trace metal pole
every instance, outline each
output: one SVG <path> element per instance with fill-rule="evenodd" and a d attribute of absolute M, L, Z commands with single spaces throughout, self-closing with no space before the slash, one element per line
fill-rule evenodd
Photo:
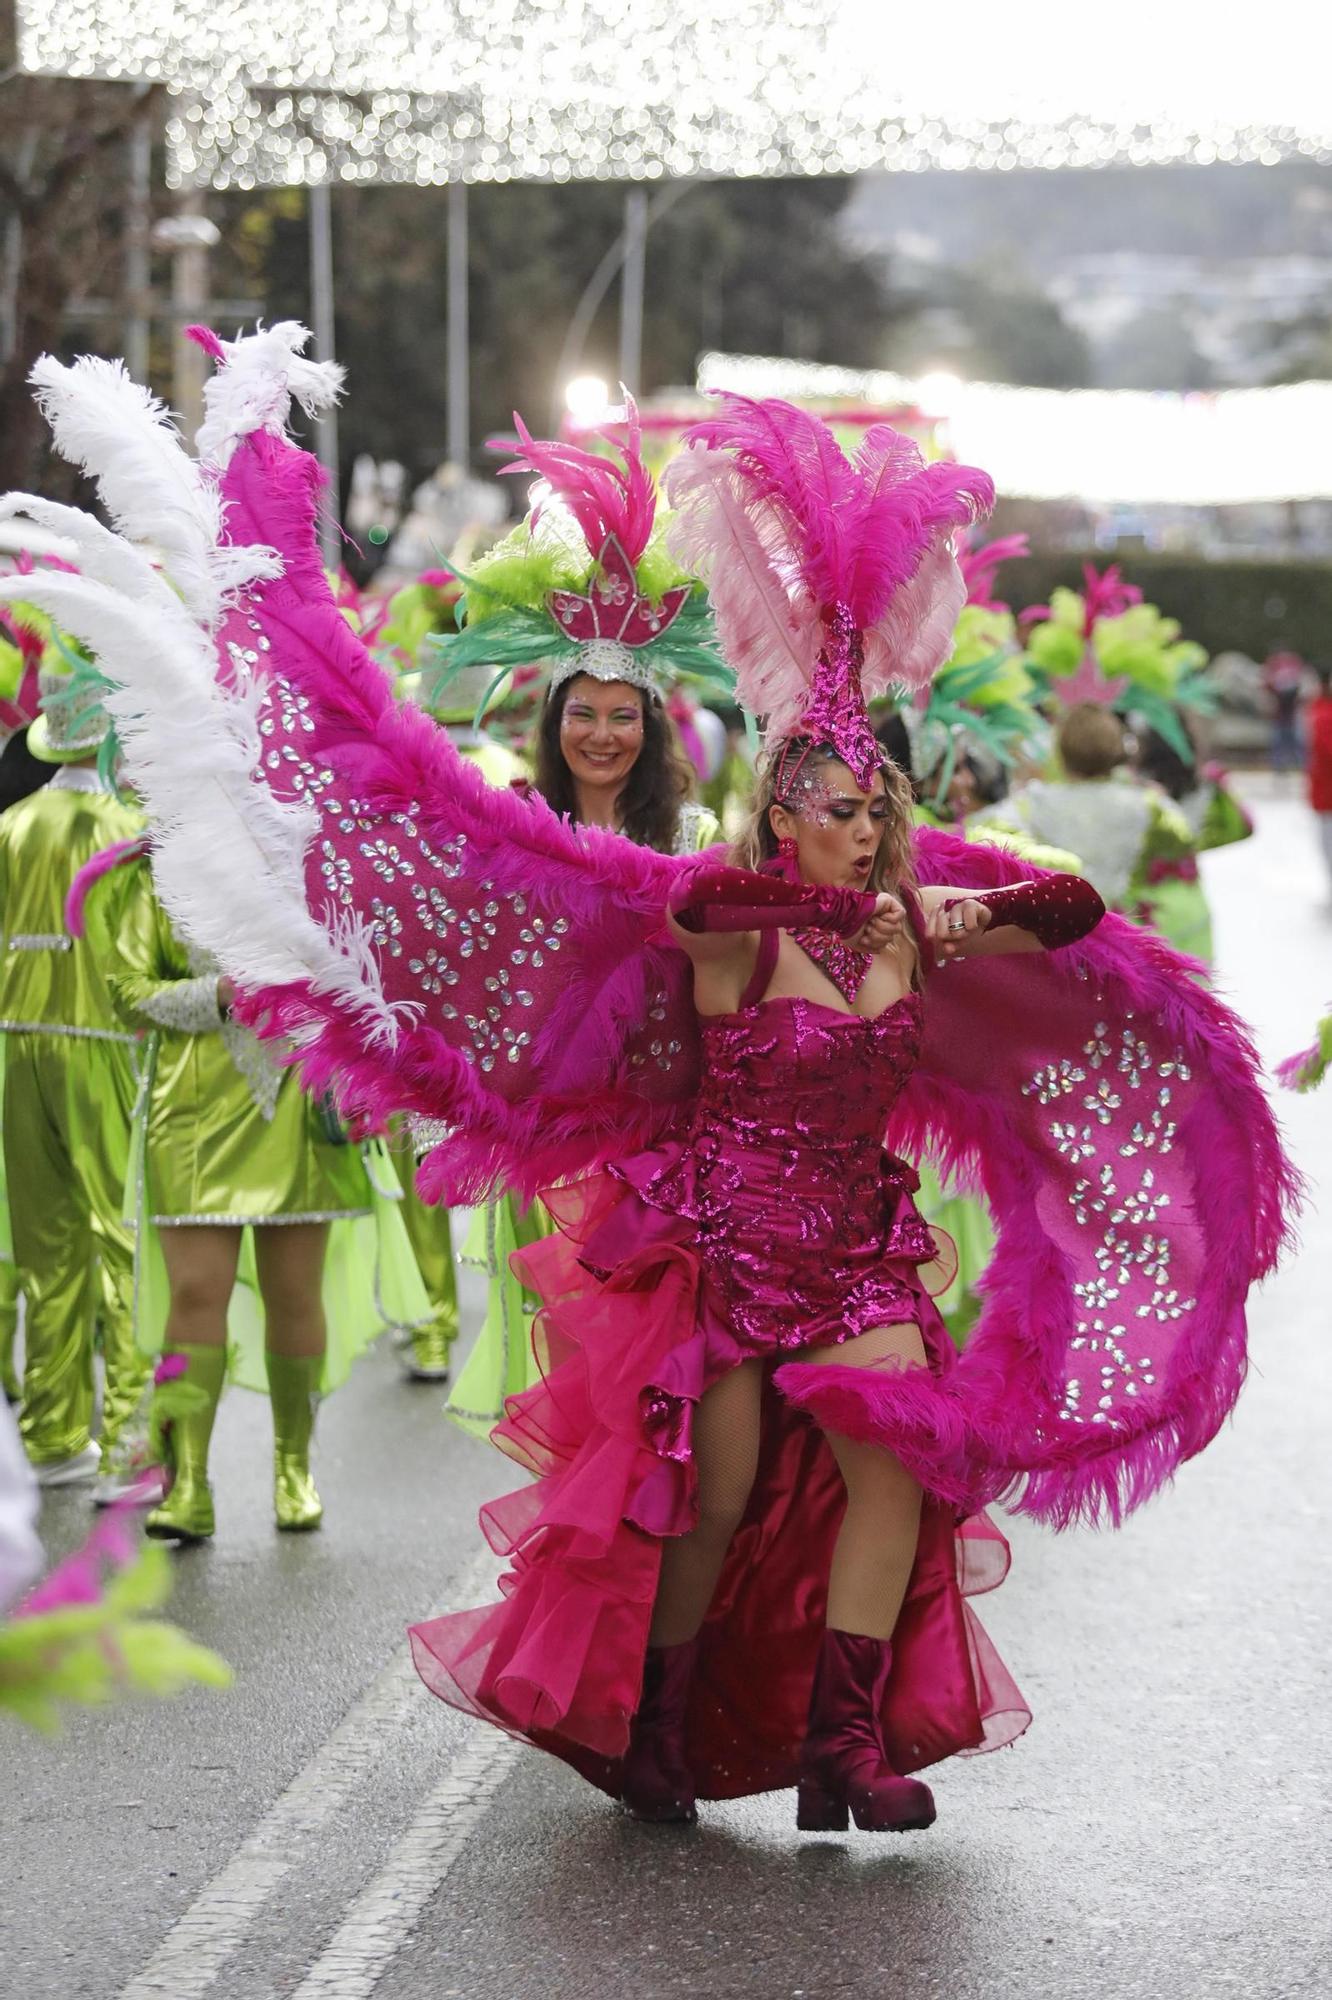
<path fill-rule="evenodd" d="M 139 116 L 129 137 L 128 208 L 125 265 L 126 322 L 125 327 L 125 362 L 132 380 L 147 385 L 150 370 L 151 286 L 150 238 L 151 220 L 151 158 L 152 140 L 151 113 Z"/>
<path fill-rule="evenodd" d="M 648 196 L 645 189 L 634 185 L 626 192 L 624 236 L 625 248 L 621 291 L 620 347 L 620 380 L 632 395 L 639 392 L 642 367 L 642 351 L 648 209 Z"/>
<path fill-rule="evenodd" d="M 18 287 L 22 269 L 23 223 L 15 210 L 6 217 L 0 243 L 0 362 L 7 363 L 13 355 L 18 335 Z M 18 179 L 25 184 L 35 159 L 39 135 L 31 130 L 17 143 L 15 164 Z"/>
<path fill-rule="evenodd" d="M 569 323 L 555 371 L 550 421 L 553 433 L 557 431 L 565 413 L 564 390 L 580 362 L 586 340 L 597 311 L 624 261 L 627 247 L 626 234 L 622 231 L 608 248 L 586 285 Z M 648 228 L 664 216 L 695 184 L 690 181 L 673 181 L 659 190 L 651 202 L 645 219 Z"/>
<path fill-rule="evenodd" d="M 330 188 L 325 181 L 310 186 L 308 203 L 311 315 L 317 358 L 322 361 L 335 359 L 332 218 Z M 319 534 L 322 559 L 329 570 L 340 567 L 341 539 L 339 522 L 340 486 L 337 411 L 332 405 L 317 418 L 317 456 L 329 483 L 320 515 Z"/>
<path fill-rule="evenodd" d="M 470 391 L 468 241 L 469 226 L 467 185 L 459 180 L 449 183 L 447 213 L 447 449 L 449 463 L 465 475 L 470 464 Z"/>
<path fill-rule="evenodd" d="M 181 196 L 177 212 L 183 222 L 195 221 L 199 227 L 194 235 L 184 233 L 174 248 L 172 261 L 173 343 L 173 404 L 185 440 L 192 442 L 203 418 L 203 390 L 209 364 L 201 350 L 183 334 L 185 326 L 193 322 L 206 323 L 209 315 L 209 241 L 204 196 L 197 190 Z"/>

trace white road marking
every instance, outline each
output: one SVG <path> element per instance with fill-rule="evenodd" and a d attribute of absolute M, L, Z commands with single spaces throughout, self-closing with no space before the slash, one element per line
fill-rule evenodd
<path fill-rule="evenodd" d="M 246 1939 L 261 1909 L 284 1879 L 302 1862 L 304 1845 L 372 1779 L 386 1747 L 425 1695 L 404 1647 L 393 1658 L 265 1814 L 236 1853 L 172 1927 L 145 1968 L 121 1991 L 120 2000 L 196 2000 L 208 1992 L 227 1962 Z M 487 1549 L 464 1574 L 450 1598 L 459 1608 L 482 1600 L 492 1589 L 498 1565 Z M 469 1766 L 474 1753 L 469 1746 L 454 1765 L 458 1772 Z"/>
<path fill-rule="evenodd" d="M 294 1993 L 291 2000 L 370 2000 L 386 1971 L 414 1931 L 422 1910 L 444 1879 L 515 1760 L 520 1745 L 492 1730 L 459 1759 L 446 1779 L 430 1794 L 409 1828 L 394 1846 L 381 1870 L 357 1898 L 321 1956 Z"/>

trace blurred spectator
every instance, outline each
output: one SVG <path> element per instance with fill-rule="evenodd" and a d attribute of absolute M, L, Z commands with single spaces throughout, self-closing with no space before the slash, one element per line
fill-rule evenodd
<path fill-rule="evenodd" d="M 1308 765 L 1309 799 L 1317 820 L 1323 852 L 1332 886 L 1332 667 L 1321 666 L 1316 669 L 1318 688 L 1307 710 Z"/>
<path fill-rule="evenodd" d="M 26 731 L 20 729 L 4 747 L 0 759 L 0 812 L 39 789 L 51 778 L 52 767 L 33 757 L 27 746 Z"/>
<path fill-rule="evenodd" d="M 1263 686 L 1268 697 L 1272 728 L 1270 747 L 1271 766 L 1274 772 L 1297 771 L 1303 762 L 1298 723 L 1298 711 L 1306 673 L 1305 663 L 1299 655 L 1289 650 L 1279 650 L 1268 656 L 1263 668 Z"/>
<path fill-rule="evenodd" d="M 877 740 L 899 770 L 910 783 L 914 783 L 914 775 L 911 738 L 900 710 L 891 710 L 880 719 L 876 728 Z"/>

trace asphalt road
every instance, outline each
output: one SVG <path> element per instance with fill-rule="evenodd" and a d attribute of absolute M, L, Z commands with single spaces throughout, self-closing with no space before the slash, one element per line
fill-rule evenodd
<path fill-rule="evenodd" d="M 636 1828 L 559 1765 L 511 1746 L 427 1697 L 405 1667 L 402 1626 L 434 1607 L 480 1601 L 488 1581 L 472 1519 L 479 1499 L 506 1486 L 505 1465 L 439 1419 L 437 1392 L 401 1383 L 390 1354 L 374 1354 L 323 1415 L 319 1470 L 327 1523 L 318 1537 L 280 1539 L 268 1520 L 266 1408 L 240 1392 L 225 1401 L 214 1456 L 220 1530 L 213 1546 L 181 1555 L 172 1615 L 233 1662 L 234 1689 L 79 1718 L 55 1744 L 0 1726 L 4 1768 L 0 1993 L 8 2000 L 188 2000 L 205 1993 L 223 2000 L 628 2000 L 723 1995 L 743 2000 L 1010 2000 L 1332 1995 L 1328 1830 L 1332 1529 L 1326 1443 L 1332 1409 L 1332 1084 L 1319 1097 L 1282 1100 L 1291 1146 L 1313 1184 L 1302 1253 L 1252 1301 L 1254 1370 L 1235 1422 L 1174 1488 L 1117 1534 L 1050 1535 L 1013 1523 L 1014 1575 L 982 1615 L 1036 1711 L 1033 1729 L 1013 1750 L 932 1773 L 940 1814 L 933 1831 L 901 1840 L 797 1835 L 791 1794 L 707 1809 L 696 1833 Z M 1303 807 L 1258 781 L 1259 838 L 1208 859 L 1223 988 L 1251 1020 L 1269 1059 L 1302 1045 L 1332 989 L 1332 915 Z M 43 1528 L 57 1553 L 80 1534 L 87 1499 L 69 1491 L 48 1497 Z"/>

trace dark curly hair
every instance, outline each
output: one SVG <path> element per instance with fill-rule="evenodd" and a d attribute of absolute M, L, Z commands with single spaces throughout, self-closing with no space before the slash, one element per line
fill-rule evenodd
<path fill-rule="evenodd" d="M 678 833 L 681 807 L 693 792 L 693 769 L 681 747 L 676 729 L 660 702 L 645 691 L 637 689 L 643 720 L 642 747 L 616 803 L 624 835 L 636 844 L 664 853 L 672 853 Z M 555 811 L 576 819 L 576 787 L 560 743 L 561 724 L 567 699 L 579 676 L 572 676 L 545 699 L 538 727 L 534 758 L 534 788 Z"/>

